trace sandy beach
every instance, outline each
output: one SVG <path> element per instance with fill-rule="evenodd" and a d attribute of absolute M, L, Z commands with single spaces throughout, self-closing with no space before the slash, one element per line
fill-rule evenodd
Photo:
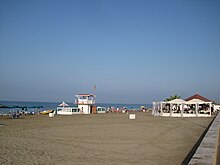
<path fill-rule="evenodd" d="M 213 118 L 180 118 L 158 117 L 153 117 L 149 113 L 137 112 L 135 120 L 129 120 L 127 114 L 119 114 L 115 113 L 83 115 L 63 116 L 57 116 L 50 118 L 46 115 L 23 116 L 18 119 L 11 119 L 8 117 L 0 117 L 0 164 L 52 164 L 101 165 L 132 165 L 136 164 L 141 165 L 158 165 L 162 164 L 173 165 L 180 165 L 186 156 Z"/>

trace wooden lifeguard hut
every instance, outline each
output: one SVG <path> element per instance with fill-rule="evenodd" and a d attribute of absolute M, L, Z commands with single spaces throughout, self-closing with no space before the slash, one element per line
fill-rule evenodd
<path fill-rule="evenodd" d="M 95 98 L 96 96 L 93 94 L 79 94 L 75 95 L 76 97 L 75 104 L 79 106 L 78 107 L 80 110 L 82 114 L 87 114 L 96 113 Z"/>

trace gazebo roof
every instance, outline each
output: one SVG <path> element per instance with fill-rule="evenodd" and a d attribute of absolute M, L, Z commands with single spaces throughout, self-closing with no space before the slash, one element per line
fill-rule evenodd
<path fill-rule="evenodd" d="M 74 96 L 90 96 L 95 97 L 95 95 L 93 94 L 78 94 Z"/>
<path fill-rule="evenodd" d="M 185 103 L 190 104 L 194 104 L 198 103 L 203 104 L 201 103 L 205 103 L 207 102 L 199 99 L 193 99 L 188 101 Z"/>
<path fill-rule="evenodd" d="M 185 100 L 185 101 L 189 101 L 194 99 L 198 99 L 205 102 L 214 102 L 198 94 L 196 94 L 186 99 Z"/>
<path fill-rule="evenodd" d="M 175 104 L 179 104 L 187 102 L 186 101 L 182 99 L 175 99 L 170 101 L 167 103 Z"/>

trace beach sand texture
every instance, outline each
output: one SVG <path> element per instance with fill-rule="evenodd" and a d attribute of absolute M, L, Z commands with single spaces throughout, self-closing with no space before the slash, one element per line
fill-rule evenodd
<path fill-rule="evenodd" d="M 10 119 L 7 117 L 0 117 L 0 164 L 50 164 L 97 165 L 150 165 L 179 165 L 186 156 L 213 118 L 180 118 L 158 117 L 154 117 L 147 113 L 137 112 L 135 120 L 129 120 L 127 114 L 118 114 L 114 113 L 85 115 L 57 116 L 52 118 L 42 115 L 25 116 L 18 119 Z"/>

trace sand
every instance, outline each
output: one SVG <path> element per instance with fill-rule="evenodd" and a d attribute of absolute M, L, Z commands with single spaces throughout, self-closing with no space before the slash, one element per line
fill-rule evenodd
<path fill-rule="evenodd" d="M 77 115 L 69 116 L 56 116 L 52 118 L 42 115 L 24 116 L 19 119 L 10 119 L 7 117 L 0 117 L 0 164 L 53 164 L 58 165 L 62 164 L 85 165 L 154 165 L 166 164 L 173 165 L 180 165 L 186 156 L 213 118 L 180 118 L 158 117 L 153 117 L 149 113 L 138 112 L 135 120 L 129 120 L 127 114 L 108 113 L 108 114 Z"/>

